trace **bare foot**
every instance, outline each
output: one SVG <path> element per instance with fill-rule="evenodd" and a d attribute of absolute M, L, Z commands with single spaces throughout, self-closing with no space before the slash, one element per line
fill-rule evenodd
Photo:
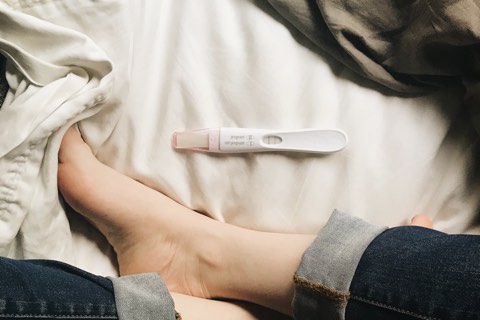
<path fill-rule="evenodd" d="M 116 252 L 121 275 L 149 272 L 159 272 L 170 291 L 205 298 L 226 298 L 252 302 L 290 315 L 294 288 L 293 276 L 307 247 L 313 242 L 315 235 L 276 234 L 249 230 L 218 222 L 184 207 L 167 197 L 121 174 L 97 161 L 76 130 L 70 129 L 64 137 L 59 154 L 58 185 L 65 200 L 78 212 L 87 218 L 104 234 Z"/>
<path fill-rule="evenodd" d="M 224 228 L 222 224 L 190 210 L 180 205 L 169 198 L 119 173 L 97 161 L 90 149 L 76 130 L 70 129 L 64 137 L 59 154 L 58 183 L 60 191 L 67 203 L 93 223 L 106 237 L 116 252 L 121 275 L 149 272 L 159 272 L 171 291 L 206 298 L 213 297 L 207 284 L 209 276 L 215 273 L 215 267 L 220 264 L 221 254 L 217 244 L 222 242 Z"/>

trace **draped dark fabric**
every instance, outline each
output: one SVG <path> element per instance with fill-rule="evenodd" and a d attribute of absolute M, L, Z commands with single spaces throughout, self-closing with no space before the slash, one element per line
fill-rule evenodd
<path fill-rule="evenodd" d="M 382 1 L 368 0 L 265 0 L 287 20 L 313 43 L 354 71 L 380 84 L 398 92 L 417 92 L 447 86 L 463 86 L 465 90 L 464 102 L 472 113 L 472 118 L 477 117 L 480 122 L 480 0 L 388 0 Z"/>
<path fill-rule="evenodd" d="M 5 78 L 5 67 L 6 59 L 0 53 L 0 108 L 5 98 L 6 94 L 8 90 L 8 84 Z"/>

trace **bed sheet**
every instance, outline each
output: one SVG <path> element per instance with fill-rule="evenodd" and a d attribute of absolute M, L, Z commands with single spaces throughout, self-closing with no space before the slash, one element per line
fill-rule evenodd
<path fill-rule="evenodd" d="M 111 112 L 101 112 L 79 123 L 82 133 L 102 162 L 166 194 L 182 204 L 218 220 L 254 229 L 284 232 L 315 233 L 321 228 L 335 208 L 363 218 L 373 223 L 393 226 L 403 224 L 416 212 L 431 214 L 436 228 L 448 232 L 478 232 L 476 225 L 479 191 L 474 175 L 474 145 L 477 140 L 461 107 L 462 91 L 454 89 L 418 96 L 397 96 L 354 74 L 331 58 L 320 52 L 284 21 L 264 1 L 250 0 L 132 0 L 128 1 L 99 1 L 107 6 L 115 3 L 122 6 L 124 34 L 120 39 L 112 26 L 104 21 L 103 30 L 89 26 L 89 17 L 63 10 L 62 15 L 50 16 L 43 11 L 29 12 L 86 33 L 108 53 L 117 69 L 116 85 L 112 99 L 106 108 L 115 108 L 120 116 L 113 127 L 103 125 L 111 122 Z M 275 129 L 340 128 L 349 134 L 349 144 L 343 151 L 326 156 L 280 153 L 264 153 L 233 155 L 218 155 L 174 151 L 170 146 L 171 134 L 176 130 L 203 128 L 218 126 L 249 127 Z M 102 274 L 115 274 L 111 251 L 103 238 L 78 216 L 70 215 L 70 233 L 48 241 L 72 241 L 75 251 L 60 258 L 90 271 Z"/>
<path fill-rule="evenodd" d="M 398 97 L 354 75 L 333 60 L 311 50 L 301 37 L 282 23 L 281 18 L 257 1 L 182 1 L 144 2 L 133 7 L 133 29 L 130 91 L 124 114 L 112 134 L 99 150 L 98 156 L 102 161 L 163 192 L 189 207 L 220 220 L 252 228 L 290 232 L 316 232 L 336 207 L 376 223 L 392 225 L 403 224 L 415 211 L 432 214 L 437 228 L 447 231 L 465 231 L 470 225 L 477 209 L 478 188 L 470 182 L 472 163 L 471 155 L 473 140 L 469 140 L 469 125 L 460 107 L 462 93 L 454 89 L 415 97 Z M 176 130 L 202 128 L 217 126 L 253 127 L 279 129 L 291 129 L 315 127 L 340 128 L 349 134 L 349 145 L 344 151 L 328 156 L 316 156 L 301 154 L 278 154 L 215 155 L 173 151 L 170 145 L 171 134 Z"/>

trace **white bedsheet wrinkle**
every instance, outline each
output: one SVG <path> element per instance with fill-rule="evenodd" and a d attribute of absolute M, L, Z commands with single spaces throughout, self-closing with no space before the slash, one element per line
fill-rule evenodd
<path fill-rule="evenodd" d="M 30 119 L 30 125 L 37 128 L 0 160 L 0 245 L 1 251 L 13 256 L 58 258 L 95 273 L 114 275 L 116 270 L 109 258 L 108 243 L 94 240 L 100 236 L 78 216 L 73 217 L 70 230 L 60 205 L 55 183 L 57 149 L 65 126 L 60 125 L 93 115 L 78 123 L 83 136 L 102 162 L 172 197 L 179 202 L 219 220 L 255 229 L 283 232 L 317 232 L 328 219 L 333 209 L 338 208 L 380 225 L 404 225 L 415 211 L 431 214 L 437 227 L 444 231 L 457 232 L 466 230 L 477 214 L 480 190 L 468 183 L 472 163 L 471 144 L 463 140 L 468 129 L 462 126 L 452 127 L 461 103 L 461 93 L 454 90 L 434 93 L 428 96 L 403 98 L 386 95 L 341 65 L 302 46 L 272 10 L 259 10 L 256 0 L 43 0 L 39 1 L 8 1 L 19 10 L 52 23 L 47 27 L 58 31 L 60 39 L 47 49 L 36 37 L 16 46 L 39 60 L 56 66 L 79 65 L 90 76 L 84 87 L 75 81 L 86 81 L 77 73 L 52 79 L 46 86 L 35 86 L 10 63 L 9 82 L 12 86 L 5 106 L 15 103 L 19 111 L 24 106 L 20 101 L 33 101 L 41 89 L 52 102 L 57 98 L 53 89 L 75 82 L 61 107 L 50 107 L 49 117 L 41 111 L 27 110 L 38 119 Z M 350 143 L 342 152 L 325 157 L 271 153 L 229 156 L 173 151 L 170 145 L 172 131 L 216 126 L 232 126 L 274 129 L 297 129 L 309 127 L 339 127 L 349 133 Z M 95 45 L 103 49 L 116 66 L 115 83 L 110 100 L 100 108 L 94 107 L 96 95 L 105 93 L 112 80 L 104 56 Z M 43 128 L 56 128 L 62 128 L 52 135 L 45 131 L 43 140 L 30 140 Z M 58 30 L 58 25 L 78 31 Z M 36 53 L 39 44 L 45 50 Z M 18 235 L 9 241 L 19 227 Z M 31 20 L 25 26 L 37 23 Z"/>
<path fill-rule="evenodd" d="M 56 183 L 58 149 L 64 132 L 73 123 L 96 114 L 101 108 L 100 104 L 107 98 L 112 88 L 113 68 L 109 59 L 102 50 L 85 35 L 11 9 L 0 2 L 0 50 L 7 58 L 7 79 L 10 89 L 0 111 L 0 126 L 2 130 L 0 144 L 0 254 L 18 258 L 36 258 L 49 257 L 67 261 L 72 258 L 70 228 L 60 203 Z"/>
<path fill-rule="evenodd" d="M 107 164 L 173 197 L 182 204 L 202 212 L 207 212 L 215 219 L 255 229 L 291 232 L 317 232 L 335 207 L 364 218 L 373 223 L 395 225 L 403 224 L 416 212 L 449 217 L 442 230 L 461 231 L 477 210 L 476 189 L 470 193 L 454 192 L 455 186 L 464 186 L 468 180 L 469 146 L 442 143 L 458 112 L 445 113 L 442 109 L 459 110 L 462 95 L 454 90 L 417 97 L 402 98 L 388 95 L 362 80 L 343 66 L 300 45 L 280 19 L 271 18 L 276 13 L 259 10 L 254 1 L 216 0 L 161 0 L 154 2 L 132 2 L 136 13 L 132 17 L 134 29 L 131 86 L 124 113 L 110 138 L 99 151 L 98 156 Z M 310 127 L 340 127 L 349 134 L 350 143 L 342 152 L 326 157 L 312 157 L 271 154 L 235 156 L 216 156 L 173 151 L 169 144 L 171 132 L 181 129 L 191 129 L 217 126 L 231 126 L 279 129 L 296 129 Z M 460 137 L 465 133 L 457 128 Z M 464 203 L 458 208 L 454 203 Z"/>

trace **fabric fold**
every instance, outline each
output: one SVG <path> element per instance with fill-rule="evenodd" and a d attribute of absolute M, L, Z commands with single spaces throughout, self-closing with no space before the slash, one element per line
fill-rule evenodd
<path fill-rule="evenodd" d="M 388 88 L 400 93 L 415 94 L 447 87 L 465 88 L 464 105 L 471 113 L 476 129 L 480 132 L 480 7 L 477 1 L 472 0 L 418 1 L 390 1 L 359 0 L 349 1 L 301 0 L 297 1 L 279 0 L 267 0 L 277 11 L 316 46 L 329 54 L 355 72 Z"/>
<path fill-rule="evenodd" d="M 0 53 L 7 58 L 6 77 L 9 88 L 0 112 L 0 126 L 2 130 L 0 142 L 0 255 L 18 258 L 27 257 L 49 257 L 64 260 L 70 244 L 66 242 L 58 243 L 45 241 L 54 234 L 66 234 L 70 232 L 67 219 L 61 207 L 56 184 L 57 162 L 58 151 L 63 134 L 72 124 L 95 114 L 101 110 L 101 105 L 110 94 L 113 84 L 113 66 L 106 54 L 88 37 L 76 31 L 68 29 L 15 10 L 0 2 Z M 35 227 L 35 232 L 25 232 L 18 237 L 22 224 L 25 231 Z M 31 221 L 36 221 L 34 225 L 24 222 L 27 218 Z M 38 243 L 45 243 L 44 248 L 39 248 Z M 51 257 L 53 251 L 55 256 Z"/>
<path fill-rule="evenodd" d="M 153 273 L 148 273 L 121 277 L 117 278 L 109 277 L 113 284 L 117 311 L 120 320 L 176 320 L 176 314 L 173 300 L 160 275 Z"/>
<path fill-rule="evenodd" d="M 343 320 L 345 316 L 345 309 L 350 296 L 349 288 L 359 262 L 366 248 L 382 232 L 387 228 L 372 225 L 358 218 L 350 216 L 339 211 L 334 211 L 326 226 L 322 229 L 312 245 L 307 249 L 302 258 L 301 263 L 294 277 L 295 285 L 295 292 L 292 307 L 295 319 L 334 319 Z"/>

